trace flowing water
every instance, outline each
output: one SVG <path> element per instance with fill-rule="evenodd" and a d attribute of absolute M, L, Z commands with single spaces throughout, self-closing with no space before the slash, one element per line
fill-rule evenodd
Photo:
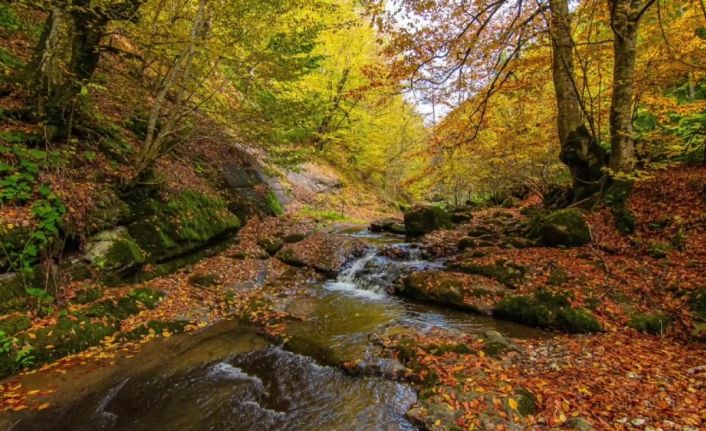
<path fill-rule="evenodd" d="M 396 324 L 424 331 L 436 328 L 474 333 L 490 329 L 515 337 L 543 336 L 541 332 L 490 318 L 404 300 L 388 294 L 400 277 L 410 271 L 443 267 L 443 262 L 425 260 L 418 248 L 399 237 L 358 232 L 352 234 L 369 243 L 369 252 L 349 265 L 336 279 L 315 287 L 311 296 L 286 303 L 286 310 L 305 319 L 289 326 L 291 338 L 286 350 L 272 345 L 249 329 L 232 322 L 224 322 L 197 334 L 178 336 L 148 344 L 135 358 L 121 358 L 114 367 L 91 370 L 75 367 L 65 375 L 39 373 L 25 377 L 24 386 L 29 389 L 57 385 L 51 408 L 32 415 L 0 418 L 0 428 L 4 422 L 14 430 L 291 430 L 409 430 L 415 428 L 403 416 L 416 399 L 414 391 L 407 385 L 378 377 L 351 377 L 338 369 L 323 364 L 374 361 L 377 370 L 393 369 L 395 365 L 390 360 L 371 356 L 371 338 Z M 380 253 L 391 246 L 394 253 Z"/>

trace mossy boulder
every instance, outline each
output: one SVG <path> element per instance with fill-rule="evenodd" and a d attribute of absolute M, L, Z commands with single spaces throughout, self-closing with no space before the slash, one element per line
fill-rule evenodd
<path fill-rule="evenodd" d="M 654 335 L 663 335 L 667 330 L 671 323 L 671 319 L 666 315 L 659 313 L 634 313 L 631 317 L 628 323 L 628 326 L 639 331 Z"/>
<path fill-rule="evenodd" d="M 84 260 L 88 262 L 93 266 L 103 271 L 112 272 L 124 272 L 136 269 L 146 261 L 145 253 L 131 236 L 126 227 L 119 227 L 111 230 L 100 232 L 89 239 L 86 246 L 86 251 L 84 255 Z"/>
<path fill-rule="evenodd" d="M 507 297 L 498 302 L 493 309 L 493 316 L 498 318 L 545 329 L 554 329 L 569 333 L 589 333 L 600 332 L 602 328 L 600 323 L 591 312 L 585 309 L 572 307 L 565 295 L 552 293 L 544 291 L 540 291 L 531 296 L 517 296 Z"/>
<path fill-rule="evenodd" d="M 137 211 L 142 214 L 141 219 L 131 224 L 128 228 L 130 234 L 147 254 L 149 262 L 160 262 L 183 254 L 199 248 L 230 231 L 241 227 L 240 220 L 228 210 L 225 201 L 194 191 L 185 191 L 165 201 L 151 198 L 139 203 Z"/>
<path fill-rule="evenodd" d="M 589 226 L 585 219 L 582 210 L 572 208 L 557 211 L 550 214 L 545 217 L 535 221 L 534 225 L 528 234 L 530 238 L 538 241 L 541 245 L 549 247 L 575 247 L 585 245 L 591 242 L 591 234 Z"/>
<path fill-rule="evenodd" d="M 452 269 L 469 274 L 481 275 L 495 280 L 509 287 L 516 287 L 522 283 L 526 276 L 527 272 L 527 268 L 514 262 L 502 259 L 498 259 L 493 263 L 478 263 L 472 259 L 468 260 L 462 260 L 451 265 Z"/>
<path fill-rule="evenodd" d="M 410 235 L 422 235 L 438 229 L 447 228 L 452 226 L 451 218 L 448 212 L 442 208 L 430 205 L 421 205 L 414 207 L 404 214 L 404 220 L 406 233 Z"/>
<path fill-rule="evenodd" d="M 441 271 L 424 271 L 410 274 L 401 285 L 396 287 L 398 293 L 411 298 L 423 300 L 485 314 L 489 314 L 490 310 L 476 304 L 473 298 L 488 297 L 496 297 L 502 294 L 502 289 L 489 280 L 484 285 L 464 274 L 457 274 Z"/>

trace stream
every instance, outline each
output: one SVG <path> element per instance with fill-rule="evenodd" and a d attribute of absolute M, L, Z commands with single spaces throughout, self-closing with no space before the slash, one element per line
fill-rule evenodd
<path fill-rule="evenodd" d="M 404 238 L 386 234 L 378 235 L 363 231 L 347 233 L 368 243 L 369 251 L 349 265 L 336 279 L 312 286 L 312 294 L 281 304 L 289 312 L 306 318 L 290 326 L 291 340 L 285 349 L 271 344 L 252 329 L 233 322 L 222 322 L 197 333 L 176 336 L 148 343 L 134 358 L 118 358 L 114 366 L 92 369 L 85 366 L 72 367 L 64 374 L 39 372 L 21 377 L 26 389 L 53 387 L 57 389 L 50 399 L 51 407 L 41 412 L 0 419 L 0 425 L 13 430 L 195 430 L 416 430 L 404 415 L 417 399 L 411 386 L 391 380 L 367 375 L 352 376 L 329 364 L 372 361 L 382 372 L 400 365 L 376 356 L 370 342 L 372 336 L 395 326 L 426 332 L 436 328 L 473 334 L 492 329 L 510 337 L 523 338 L 542 337 L 543 333 L 530 328 L 467 313 L 410 301 L 392 296 L 388 292 L 399 275 L 411 271 L 443 267 L 443 261 L 427 261 L 415 245 L 404 242 Z M 386 257 L 380 250 L 391 247 L 395 249 L 394 258 Z"/>

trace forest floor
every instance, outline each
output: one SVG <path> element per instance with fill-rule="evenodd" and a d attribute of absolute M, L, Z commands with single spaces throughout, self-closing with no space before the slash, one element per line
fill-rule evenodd
<path fill-rule="evenodd" d="M 693 297 L 706 286 L 706 200 L 703 188 L 706 168 L 683 168 L 660 173 L 653 179 L 638 184 L 628 204 L 637 220 L 637 230 L 627 237 L 614 229 L 612 214 L 602 209 L 588 216 L 594 241 L 588 246 L 567 249 L 534 247 L 511 249 L 490 245 L 459 253 L 457 243 L 469 231 L 501 211 L 522 219 L 521 209 L 490 209 L 478 212 L 470 223 L 430 234 L 419 241 L 428 254 L 458 258 L 473 252 L 478 262 L 509 261 L 529 269 L 514 293 L 531 293 L 541 289 L 569 291 L 572 304 L 592 309 L 604 331 L 590 335 L 553 334 L 548 338 L 512 341 L 503 353 L 489 351 L 488 341 L 474 336 L 445 332 L 380 335 L 385 354 L 399 359 L 407 366 L 402 377 L 415 384 L 420 392 L 420 402 L 409 414 L 426 429 L 521 429 L 525 427 L 543 429 L 701 430 L 706 422 L 706 347 L 698 342 L 699 310 L 693 308 Z M 124 297 L 136 288 L 150 288 L 166 293 L 154 309 L 145 309 L 121 322 L 121 334 L 147 325 L 151 329 L 138 340 L 123 340 L 119 334 L 104 339 L 101 345 L 50 364 L 39 370 L 60 372 L 75 365 L 110 366 L 118 355 L 134 355 L 144 343 L 182 331 L 194 331 L 224 319 L 239 319 L 253 325 L 274 340 L 288 341 L 288 323 L 297 319 L 277 306 L 278 298 L 295 296 L 306 290 L 312 280 L 326 280 L 325 270 L 342 262 L 330 262 L 340 248 L 340 238 L 323 233 L 332 227 L 307 216 L 288 215 L 278 219 L 252 220 L 238 233 L 238 241 L 225 250 L 169 275 L 145 282 L 107 290 L 103 299 Z M 27 390 L 14 378 L 1 384 L 0 411 L 41 410 L 47 408 L 46 397 L 51 390 Z M 263 249 L 263 241 L 275 237 L 310 236 L 301 259 L 315 264 L 297 268 L 272 257 Z M 656 335 L 635 330 L 635 316 L 665 316 Z M 31 333 L 56 322 L 57 315 L 33 322 Z M 84 282 L 66 288 L 69 297 L 88 288 Z M 465 345 L 463 349 L 439 349 L 445 346 Z M 189 321 L 188 325 L 151 324 Z M 71 305 L 78 310 L 91 305 Z"/>

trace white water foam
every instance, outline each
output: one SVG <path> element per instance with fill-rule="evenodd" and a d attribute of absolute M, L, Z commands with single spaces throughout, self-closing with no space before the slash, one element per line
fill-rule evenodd
<path fill-rule="evenodd" d="M 236 381 L 249 381 L 253 383 L 258 390 L 263 391 L 264 389 L 264 385 L 261 379 L 255 376 L 248 375 L 243 370 L 228 363 L 222 362 L 216 364 L 209 370 L 208 374 L 211 378 L 218 379 L 222 379 Z"/>
<path fill-rule="evenodd" d="M 356 282 L 356 276 L 365 268 L 367 264 L 377 256 L 377 250 L 373 250 L 354 262 L 340 273 L 336 281 L 325 282 L 324 286 L 327 290 L 342 292 L 355 296 L 373 300 L 380 300 L 386 297 L 385 293 L 368 289 L 361 289 Z"/>

